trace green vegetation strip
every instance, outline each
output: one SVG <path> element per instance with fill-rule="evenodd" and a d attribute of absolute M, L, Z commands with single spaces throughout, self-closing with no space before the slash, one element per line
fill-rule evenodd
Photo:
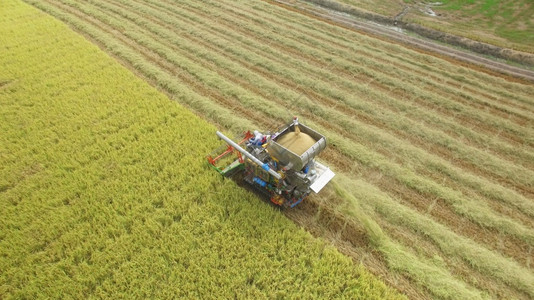
<path fill-rule="evenodd" d="M 0 13 L 0 167 L 0 298 L 85 298 L 89 297 L 130 298 L 235 298 L 331 298 L 336 297 L 376 299 L 401 297 L 371 275 L 329 246 L 297 228 L 279 213 L 230 181 L 221 179 L 205 165 L 203 156 L 219 144 L 214 137 L 214 128 L 150 87 L 61 23 L 19 1 L 6 0 Z M 201 97 L 183 86 L 174 86 L 185 97 Z"/>
<path fill-rule="evenodd" d="M 342 3 L 358 10 L 368 11 L 388 16 L 392 18 L 400 14 L 407 5 L 410 7 L 402 18 L 403 21 L 416 23 L 444 32 L 503 47 L 532 53 L 534 44 L 534 22 L 531 17 L 534 13 L 534 6 L 531 0 L 463 0 L 423 1 L 406 0 L 402 1 L 392 0 L 382 1 L 378 4 L 373 1 L 351 0 L 336 0 L 327 2 Z M 432 9 L 436 15 L 432 16 L 428 14 L 428 8 Z"/>

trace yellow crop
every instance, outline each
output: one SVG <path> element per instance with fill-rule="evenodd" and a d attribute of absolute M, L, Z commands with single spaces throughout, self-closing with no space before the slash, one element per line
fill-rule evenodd
<path fill-rule="evenodd" d="M 329 299 L 337 297 L 370 299 L 399 298 L 396 293 L 333 248 L 298 228 L 278 212 L 229 180 L 223 180 L 205 164 L 204 156 L 218 145 L 214 134 L 215 128 L 151 87 L 62 23 L 28 5 L 16 0 L 2 1 L 0 16 L 0 298 L 52 298 L 59 299 L 80 298 L 142 299 L 153 298 L 219 299 L 238 298 L 318 298 Z M 191 92 L 181 85 L 175 92 L 184 96 Z"/>

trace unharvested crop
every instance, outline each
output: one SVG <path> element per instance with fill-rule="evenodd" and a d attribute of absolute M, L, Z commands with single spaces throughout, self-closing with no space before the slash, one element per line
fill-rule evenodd
<path fill-rule="evenodd" d="M 204 155 L 217 145 L 214 127 L 152 88 L 93 45 L 55 19 L 20 1 L 3 1 L 0 15 L 0 184 L 0 299 L 41 298 L 112 298 L 188 298 L 335 298 L 402 298 L 372 275 L 333 248 L 298 228 L 270 206 L 257 200 L 254 195 L 221 178 L 205 164 Z M 169 84 L 176 94 L 187 97 L 192 93 L 188 86 Z"/>
<path fill-rule="evenodd" d="M 355 9 L 362 12 L 372 12 L 387 16 L 391 19 L 401 20 L 410 23 L 422 24 L 426 27 L 487 43 L 504 47 L 532 53 L 534 44 L 534 35 L 532 35 L 534 24 L 531 17 L 534 12 L 534 6 L 530 0 L 503 0 L 499 1 L 489 0 L 467 0 L 419 1 L 406 0 L 402 1 L 392 0 L 376 2 L 368 0 L 315 0 L 311 2 L 334 7 L 341 4 L 347 9 Z"/>

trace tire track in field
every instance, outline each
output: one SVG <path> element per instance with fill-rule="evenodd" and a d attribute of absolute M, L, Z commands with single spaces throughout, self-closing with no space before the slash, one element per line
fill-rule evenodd
<path fill-rule="evenodd" d="M 534 255 L 525 255 L 532 246 L 517 238 L 512 236 L 502 236 L 498 230 L 485 227 L 464 216 L 459 215 L 457 211 L 448 203 L 444 200 L 432 194 L 423 194 L 411 189 L 407 189 L 403 183 L 395 180 L 386 180 L 383 177 L 368 181 L 396 199 L 404 205 L 411 208 L 420 213 L 431 217 L 438 222 L 446 226 L 453 232 L 461 236 L 468 237 L 480 245 L 513 258 L 524 266 L 528 266 L 528 260 L 534 260 Z M 521 213 L 521 217 L 516 216 L 517 210 L 515 210 L 511 213 L 503 214 L 515 219 L 520 220 L 522 224 L 530 227 L 533 223 L 532 218 Z M 372 178 L 372 175 L 363 175 L 364 178 Z M 378 172 L 371 170 L 367 172 Z M 504 209 L 506 205 L 500 206 Z"/>
<path fill-rule="evenodd" d="M 326 239 L 342 253 L 352 258 L 355 264 L 364 264 L 366 268 L 386 282 L 391 286 L 395 287 L 411 299 L 430 299 L 430 294 L 426 291 L 414 288 L 417 284 L 411 279 L 405 276 L 398 274 L 394 275 L 389 271 L 384 257 L 380 253 L 370 246 L 368 237 L 364 229 L 359 225 L 353 222 L 348 222 L 342 213 L 336 211 L 332 204 L 339 204 L 339 198 L 336 198 L 332 191 L 328 187 L 321 193 L 328 193 L 328 195 L 320 196 L 312 195 L 300 205 L 298 210 L 284 210 L 283 213 L 290 219 L 298 225 L 304 228 L 314 236 L 320 238 Z"/>
<path fill-rule="evenodd" d="M 431 259 L 438 257 L 447 265 L 450 272 L 470 285 L 480 290 L 486 291 L 498 299 L 506 299 L 511 297 L 508 291 L 507 293 L 508 286 L 503 282 L 493 277 L 490 277 L 482 271 L 475 269 L 463 260 L 458 261 L 458 257 L 447 254 L 437 246 L 428 240 L 423 239 L 417 234 L 402 229 L 395 225 L 382 221 L 378 218 L 378 224 L 395 240 L 400 242 L 400 244 L 408 247 L 414 243 L 419 245 L 416 251 L 421 255 L 427 259 Z M 522 298 L 528 299 L 527 295 Z"/>

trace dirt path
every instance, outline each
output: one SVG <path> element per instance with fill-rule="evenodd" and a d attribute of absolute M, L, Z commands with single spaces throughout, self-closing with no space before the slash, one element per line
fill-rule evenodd
<path fill-rule="evenodd" d="M 288 9 L 331 22 L 337 25 L 357 30 L 378 37 L 384 38 L 416 48 L 435 55 L 443 56 L 466 63 L 482 67 L 486 69 L 491 70 L 490 74 L 500 74 L 534 82 L 534 71 L 512 66 L 507 64 L 485 58 L 481 56 L 463 51 L 447 46 L 430 41 L 406 35 L 394 27 L 388 27 L 367 21 L 361 20 L 351 17 L 344 13 L 308 4 L 300 1 L 278 0 L 264 0 L 271 2 Z"/>

